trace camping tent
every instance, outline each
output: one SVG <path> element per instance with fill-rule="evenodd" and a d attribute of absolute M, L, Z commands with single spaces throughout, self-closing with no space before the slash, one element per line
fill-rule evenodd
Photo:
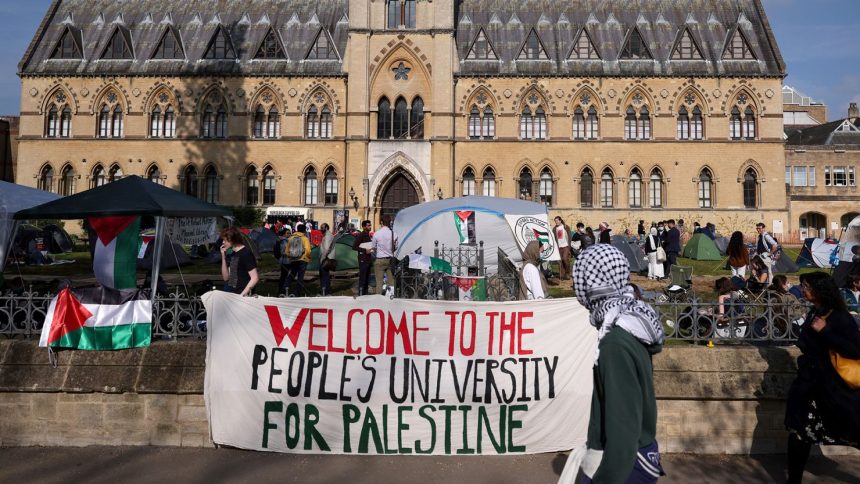
<path fill-rule="evenodd" d="M 798 272 L 799 268 L 791 258 L 786 255 L 784 251 L 780 248 L 780 257 L 776 261 L 773 267 L 773 273 L 794 273 Z"/>
<path fill-rule="evenodd" d="M 4 271 L 8 248 L 11 244 L 16 224 L 14 216 L 20 211 L 60 198 L 58 195 L 48 192 L 15 184 L 0 181 L 0 273 Z"/>
<path fill-rule="evenodd" d="M 698 233 L 691 238 L 684 247 L 682 255 L 683 257 L 695 260 L 718 261 L 722 259 L 720 252 L 713 240 L 709 238 L 706 234 Z"/>
<path fill-rule="evenodd" d="M 182 246 L 176 242 L 167 238 L 163 238 L 162 256 L 160 266 L 161 269 L 170 269 L 190 264 L 191 260 L 189 256 L 184 250 Z M 153 262 L 152 258 L 154 253 L 155 246 L 153 239 L 146 246 L 143 254 L 139 254 L 137 262 L 138 269 L 148 269 L 153 266 Z"/>
<path fill-rule="evenodd" d="M 839 287 L 844 287 L 847 281 L 847 275 L 854 273 L 860 273 L 860 264 L 852 262 L 853 253 L 851 249 L 855 246 L 860 245 L 860 215 L 851 221 L 843 231 L 840 239 L 839 262 L 833 273 L 834 278 Z"/>
<path fill-rule="evenodd" d="M 730 238 L 723 236 L 715 238 L 714 242 L 721 256 L 727 256 L 727 249 L 729 242 Z"/>
<path fill-rule="evenodd" d="M 806 238 L 800 252 L 795 262 L 800 267 L 808 267 L 829 268 L 833 267 L 832 261 L 839 247 L 838 243 L 830 239 L 812 238 Z"/>
<path fill-rule="evenodd" d="M 267 254 L 272 252 L 275 244 L 278 240 L 277 235 L 270 229 L 262 227 L 251 230 L 248 236 L 254 243 L 257 249 L 257 253 Z"/>
<path fill-rule="evenodd" d="M 453 248 L 469 245 L 483 242 L 485 267 L 488 275 L 496 273 L 498 249 L 502 248 L 516 264 L 522 260 L 520 244 L 536 238 L 536 233 L 546 232 L 549 244 L 541 257 L 547 260 L 559 260 L 558 250 L 548 222 L 547 208 L 544 204 L 499 197 L 468 196 L 422 203 L 399 211 L 394 222 L 394 229 L 398 242 L 396 257 L 400 259 L 420 249 L 424 255 L 433 255 L 435 241 L 439 241 L 439 247 Z M 465 217 L 460 219 L 458 212 Z"/>
<path fill-rule="evenodd" d="M 647 272 L 648 268 L 647 260 L 643 250 L 636 241 L 627 238 L 623 236 L 612 236 L 610 240 L 611 241 L 611 245 L 617 248 L 624 254 L 628 261 L 631 273 Z"/>
<path fill-rule="evenodd" d="M 354 270 L 358 269 L 358 253 L 352 249 L 352 245 L 355 238 L 350 234 L 347 233 L 338 238 L 335 244 L 335 258 L 337 261 L 337 271 L 348 270 Z M 311 253 L 311 260 L 307 268 L 308 271 L 319 271 L 319 246 L 313 246 Z"/>
<path fill-rule="evenodd" d="M 91 217 L 122 216 L 156 216 L 156 230 L 159 237 L 166 233 L 166 218 L 228 216 L 233 215 L 229 210 L 136 176 L 132 175 L 116 181 L 60 199 L 17 212 L 14 217 L 16 220 L 37 219 L 83 219 Z M 160 267 L 154 267 L 153 284 L 157 283 Z M 161 260 L 161 250 L 157 250 L 153 256 L 156 261 Z M 157 249 L 161 249 L 163 245 L 157 244 Z"/>
<path fill-rule="evenodd" d="M 74 245 L 70 235 L 62 228 L 54 224 L 50 224 L 43 227 L 43 232 L 48 244 L 48 251 L 51 253 L 69 253 L 73 251 Z"/>

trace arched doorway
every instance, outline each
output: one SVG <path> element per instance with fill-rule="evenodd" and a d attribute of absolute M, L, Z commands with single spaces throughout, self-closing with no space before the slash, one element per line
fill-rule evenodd
<path fill-rule="evenodd" d="M 419 203 L 419 195 L 414 185 L 402 172 L 398 172 L 391 177 L 383 190 L 380 200 L 380 217 L 384 215 L 389 215 L 393 218 L 399 210 L 415 205 Z"/>
<path fill-rule="evenodd" d="M 800 235 L 801 239 L 810 238 L 826 238 L 827 234 L 826 217 L 822 214 L 814 212 L 808 212 L 800 215 Z"/>
<path fill-rule="evenodd" d="M 860 216 L 860 213 L 850 212 L 843 215 L 840 220 L 840 227 L 842 230 L 846 229 L 851 222 L 857 217 Z"/>

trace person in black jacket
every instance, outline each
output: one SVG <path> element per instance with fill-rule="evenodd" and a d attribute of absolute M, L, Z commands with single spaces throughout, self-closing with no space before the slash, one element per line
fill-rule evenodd
<path fill-rule="evenodd" d="M 666 260 L 664 263 L 664 275 L 670 275 L 671 266 L 676 264 L 676 260 L 678 255 L 681 251 L 680 232 L 677 228 L 673 219 L 671 219 L 666 222 L 667 229 L 665 235 L 664 251 L 666 252 Z"/>
<path fill-rule="evenodd" d="M 786 409 L 785 424 L 789 431 L 788 446 L 788 483 L 800 483 L 812 444 L 827 445 L 847 445 L 860 449 L 860 389 L 852 389 L 841 377 L 831 362 L 831 352 L 835 351 L 839 356 L 849 359 L 860 359 L 860 333 L 850 313 L 846 310 L 845 303 L 833 278 L 826 273 L 818 272 L 806 275 L 803 282 L 804 297 L 813 305 L 802 327 L 797 344 L 803 354 L 798 359 L 797 376 L 789 391 Z"/>

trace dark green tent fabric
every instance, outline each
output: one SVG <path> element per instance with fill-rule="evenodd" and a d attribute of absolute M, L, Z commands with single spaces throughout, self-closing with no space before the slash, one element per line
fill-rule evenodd
<path fill-rule="evenodd" d="M 351 234 L 344 234 L 335 242 L 335 257 L 337 261 L 337 271 L 348 270 L 354 270 L 358 269 L 358 263 L 357 252 L 352 249 L 354 238 Z M 311 254 L 311 259 L 306 270 L 311 271 L 319 271 L 319 246 L 313 246 Z"/>
<path fill-rule="evenodd" d="M 714 241 L 710 239 L 706 234 L 693 234 L 693 236 L 683 248 L 683 257 L 696 260 L 715 261 L 719 261 L 723 259 Z"/>
<path fill-rule="evenodd" d="M 131 174 L 131 176 L 73 195 L 39 205 L 16 213 L 14 218 L 18 220 L 37 219 L 81 219 L 91 217 L 138 215 L 140 216 L 184 217 L 227 216 L 232 215 L 231 211 Z"/>

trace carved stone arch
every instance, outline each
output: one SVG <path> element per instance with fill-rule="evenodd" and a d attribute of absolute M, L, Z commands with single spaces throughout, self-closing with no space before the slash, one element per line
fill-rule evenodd
<path fill-rule="evenodd" d="M 431 73 L 420 59 L 417 51 L 411 48 L 405 43 L 393 45 L 390 51 L 383 50 L 386 54 L 383 59 L 376 67 L 372 74 L 370 88 L 370 98 L 377 100 L 384 94 L 393 100 L 402 95 L 405 99 L 412 99 L 416 94 L 422 96 L 425 106 L 425 114 L 429 114 L 433 105 L 432 94 L 433 94 Z M 394 76 L 392 70 L 401 63 L 410 70 L 405 79 L 396 80 L 392 83 L 387 79 L 383 80 L 382 75 Z"/>
<path fill-rule="evenodd" d="M 182 112 L 184 106 L 180 92 L 168 81 L 162 80 L 149 88 L 143 96 L 144 101 L 142 109 L 144 113 L 149 113 L 153 109 L 155 104 L 160 104 L 161 102 L 158 98 L 162 92 L 166 92 L 170 98 L 169 103 L 173 104 L 178 114 Z"/>
<path fill-rule="evenodd" d="M 666 174 L 666 170 L 660 163 L 656 163 L 649 166 L 647 173 L 647 178 L 648 176 L 649 180 L 651 175 L 655 169 L 659 171 L 665 183 Z"/>
<path fill-rule="evenodd" d="M 604 115 L 607 111 L 607 107 L 606 100 L 598 95 L 596 89 L 588 83 L 574 89 L 568 98 L 568 102 L 565 107 L 565 114 L 572 115 L 575 111 L 576 107 L 582 107 L 584 114 L 587 114 L 587 111 L 590 106 L 595 106 L 598 111 L 598 116 Z M 591 96 L 588 104 L 582 103 L 583 95 Z"/>
<path fill-rule="evenodd" d="M 480 174 L 475 166 L 472 162 L 466 162 L 466 163 L 459 172 L 456 176 L 457 181 L 462 181 L 464 175 L 467 169 L 471 169 L 477 180 Z"/>
<path fill-rule="evenodd" d="M 301 169 L 298 175 L 298 178 L 303 180 L 307 172 L 312 168 L 317 174 L 319 177 L 320 172 L 318 163 L 312 159 L 307 159 Z"/>
<path fill-rule="evenodd" d="M 379 206 L 383 194 L 388 182 L 398 173 L 403 173 L 410 182 L 415 187 L 419 197 L 425 201 L 431 201 L 432 197 L 432 193 L 430 180 L 420 167 L 412 158 L 400 151 L 397 151 L 388 157 L 373 174 L 368 183 L 369 191 L 375 206 Z"/>
<path fill-rule="evenodd" d="M 635 162 L 627 171 L 627 175 L 628 181 L 634 171 L 634 170 L 638 170 L 642 180 L 644 182 L 650 173 L 646 173 L 642 167 L 642 166 Z"/>
<path fill-rule="evenodd" d="M 519 179 L 520 173 L 527 167 L 532 173 L 533 178 L 534 180 L 536 165 L 528 158 L 524 158 L 517 163 L 514 167 L 513 174 L 513 178 Z"/>
<path fill-rule="evenodd" d="M 656 93 L 654 92 L 653 88 L 644 83 L 641 79 L 636 79 L 619 95 L 616 104 L 616 108 L 617 112 L 622 113 L 627 109 L 627 106 L 632 104 L 632 100 L 636 92 L 640 92 L 644 98 L 643 105 L 647 104 L 652 115 L 657 114 L 661 108 L 661 104 Z"/>
<path fill-rule="evenodd" d="M 286 110 L 286 105 L 283 94 L 277 86 L 267 81 L 261 81 L 254 89 L 251 94 L 247 97 L 248 101 L 245 108 L 247 113 L 251 113 L 255 112 L 257 105 L 260 104 L 264 105 L 267 109 L 273 105 L 278 109 L 279 113 L 284 114 Z M 263 99 L 267 93 L 271 95 L 271 99 L 267 101 Z"/>
<path fill-rule="evenodd" d="M 686 83 L 677 89 L 672 98 L 672 102 L 669 107 L 671 113 L 676 115 L 682 106 L 686 106 L 689 112 L 698 104 L 702 112 L 703 116 L 709 115 L 711 107 L 709 98 L 705 90 L 699 85 L 691 83 Z M 686 100 L 687 93 L 691 93 L 698 98 L 698 101 L 692 105 L 687 105 Z"/>
<path fill-rule="evenodd" d="M 406 55 L 413 58 L 414 65 L 419 66 L 428 81 L 432 76 L 432 65 L 429 61 L 427 55 L 422 52 L 421 48 L 410 39 L 401 34 L 395 39 L 390 40 L 386 46 L 381 49 L 378 55 L 376 55 L 370 65 L 369 71 L 372 73 L 370 77 L 370 84 L 373 85 L 380 74 L 390 63 L 393 58 L 400 53 L 401 50 L 406 51 Z"/>
<path fill-rule="evenodd" d="M 753 159 L 749 159 L 741 164 L 737 173 L 737 180 L 742 181 L 745 174 L 747 170 L 751 168 L 755 171 L 757 178 L 759 182 L 763 181 L 765 176 L 764 173 L 765 173 L 762 167 L 758 162 Z"/>
<path fill-rule="evenodd" d="M 544 169 L 549 168 L 552 174 L 553 179 L 557 179 L 560 173 L 559 167 L 551 160 L 547 158 L 543 158 L 537 165 L 537 175 L 538 179 Z"/>
<path fill-rule="evenodd" d="M 299 97 L 298 104 L 302 113 L 306 112 L 309 108 L 309 105 L 316 102 L 317 93 L 322 93 L 327 99 L 327 104 L 329 104 L 332 110 L 332 115 L 336 115 L 341 110 L 341 104 L 339 99 L 336 94 L 335 89 L 328 83 L 324 81 L 317 81 L 308 86 Z"/>
<path fill-rule="evenodd" d="M 163 177 L 164 174 L 160 167 L 160 165 L 155 161 L 151 161 L 146 167 L 143 173 L 144 177 L 148 179 L 149 174 L 152 169 L 152 168 L 156 168 Z"/>
<path fill-rule="evenodd" d="M 543 84 L 533 81 L 522 87 L 521 87 L 513 103 L 513 109 L 516 114 L 520 114 L 524 106 L 530 104 L 538 104 L 543 105 L 548 116 L 556 111 L 556 106 L 551 95 Z M 531 103 L 530 98 L 532 94 L 537 95 L 539 99 L 538 103 Z"/>
<path fill-rule="evenodd" d="M 328 159 L 323 163 L 323 167 L 321 172 L 319 173 L 321 178 L 324 179 L 325 175 L 330 169 L 333 170 L 338 178 L 342 178 L 342 174 L 341 174 L 336 162 L 332 159 Z"/>
<path fill-rule="evenodd" d="M 712 182 L 718 181 L 715 170 L 711 165 L 706 163 L 700 166 L 695 173 L 696 180 L 698 181 L 699 176 L 704 170 L 708 170 L 710 173 L 712 178 Z"/>
<path fill-rule="evenodd" d="M 468 116 L 472 105 L 478 106 L 483 113 L 483 107 L 490 106 L 494 114 L 498 114 L 501 110 L 499 99 L 497 94 L 487 86 L 482 84 L 478 85 L 474 84 L 468 92 L 462 96 L 459 108 L 459 110 L 464 116 Z M 477 99 L 480 94 L 486 95 L 486 101 L 482 104 L 477 102 Z"/>
<path fill-rule="evenodd" d="M 591 171 L 593 177 L 596 176 L 597 171 L 596 170 L 590 163 L 586 162 L 580 168 L 576 175 L 577 179 L 581 178 L 582 174 L 587 170 Z"/>
<path fill-rule="evenodd" d="M 611 171 L 613 178 L 614 182 L 618 177 L 618 170 L 609 164 L 604 164 L 599 171 L 594 173 L 595 179 L 599 181 L 602 176 L 603 172 L 607 170 L 607 169 Z"/>
<path fill-rule="evenodd" d="M 118 99 L 113 102 L 108 102 L 108 104 L 119 104 L 123 109 L 123 113 L 128 114 L 131 110 L 128 92 L 114 80 L 104 83 L 96 90 L 89 107 L 90 114 L 95 115 L 100 110 L 102 105 L 108 100 L 107 98 L 111 92 L 116 93 Z"/>
<path fill-rule="evenodd" d="M 210 95 L 216 92 L 220 95 L 223 103 L 226 107 L 228 114 L 235 114 L 237 110 L 235 101 L 233 97 L 226 88 L 221 80 L 220 80 L 211 84 L 200 91 L 198 96 L 193 99 L 193 104 L 196 113 L 202 113 L 202 108 L 204 104 L 208 99 Z"/>
<path fill-rule="evenodd" d="M 757 117 L 765 113 L 765 101 L 755 87 L 744 80 L 733 86 L 726 94 L 721 105 L 721 108 L 725 116 L 730 116 L 731 107 L 736 104 L 739 96 L 744 92 L 747 96 L 747 103 L 751 104 Z"/>
<path fill-rule="evenodd" d="M 61 81 L 58 81 L 57 83 L 47 90 L 46 90 L 39 103 L 39 113 L 43 115 L 47 113 L 49 108 L 47 107 L 51 104 L 57 105 L 58 109 L 63 105 L 68 105 L 71 109 L 73 114 L 78 114 L 79 104 L 77 96 L 68 84 Z M 57 95 L 61 93 L 67 98 L 62 103 L 57 99 Z"/>
<path fill-rule="evenodd" d="M 480 172 L 476 172 L 476 177 L 480 176 L 482 180 L 484 175 L 487 169 L 492 169 L 496 181 L 500 181 L 501 177 L 499 175 L 498 169 L 495 165 L 491 163 L 486 163 L 480 170 Z"/>

